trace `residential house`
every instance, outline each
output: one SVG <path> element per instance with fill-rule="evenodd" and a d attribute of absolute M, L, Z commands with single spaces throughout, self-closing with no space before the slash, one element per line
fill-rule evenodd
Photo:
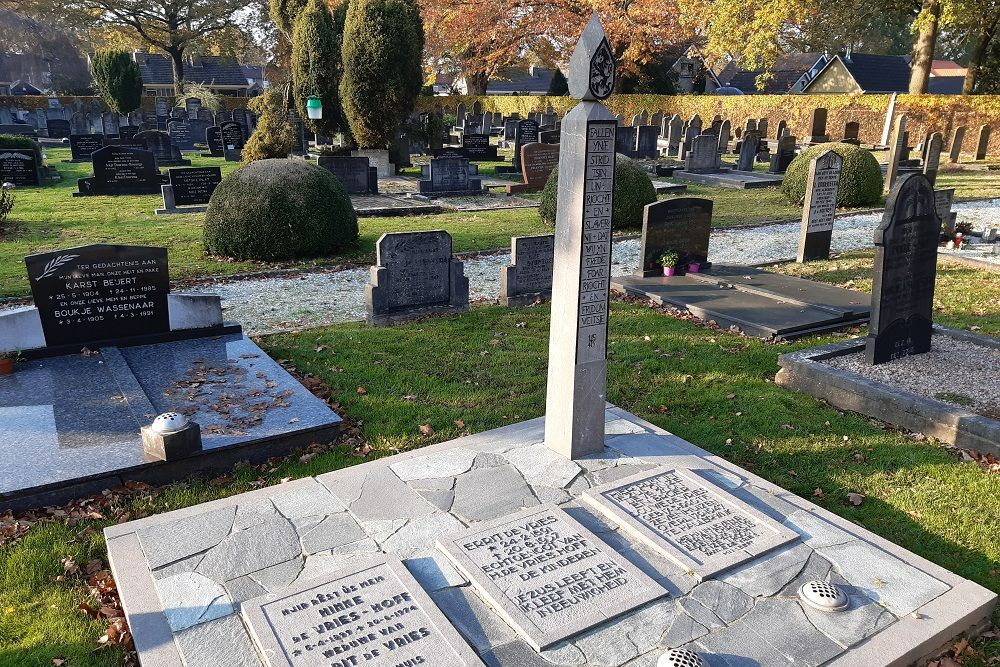
<path fill-rule="evenodd" d="M 739 67 L 732 63 L 717 77 L 723 86 L 735 88 L 746 94 L 776 94 L 799 93 L 816 75 L 828 61 L 828 55 L 823 53 L 792 53 L 779 55 L 771 72 L 766 74 L 764 69 L 747 69 Z"/>
<path fill-rule="evenodd" d="M 546 68 L 533 65 L 525 67 L 516 67 L 508 68 L 499 72 L 487 83 L 486 95 L 545 95 L 548 91 L 556 69 Z M 454 82 L 455 90 L 460 94 L 468 94 L 468 88 L 465 77 L 461 77 Z"/>
<path fill-rule="evenodd" d="M 243 67 L 233 59 L 219 56 L 190 56 L 184 64 L 184 80 L 205 85 L 214 93 L 225 96 L 248 97 L 255 84 L 248 79 Z M 139 64 L 145 95 L 157 97 L 174 97 L 174 87 L 172 61 L 168 56 L 137 51 L 133 53 L 133 59 Z"/>
<path fill-rule="evenodd" d="M 709 67 L 697 46 L 691 45 L 685 51 L 671 66 L 671 70 L 675 83 L 676 93 L 692 93 L 699 92 L 712 93 L 722 86 L 718 77 L 711 67 Z"/>

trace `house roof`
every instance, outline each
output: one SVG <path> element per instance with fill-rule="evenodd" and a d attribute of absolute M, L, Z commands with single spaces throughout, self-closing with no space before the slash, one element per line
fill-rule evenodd
<path fill-rule="evenodd" d="M 765 70 L 749 70 L 741 68 L 727 68 L 720 74 L 719 79 L 722 85 L 737 88 L 746 93 L 783 94 L 787 93 L 803 74 L 810 70 L 824 54 L 820 53 L 792 53 L 782 55 L 777 58 L 772 72 L 772 76 L 764 85 L 762 89 L 758 89 L 756 78 Z"/>
<path fill-rule="evenodd" d="M 931 76 L 936 77 L 965 77 L 967 68 L 952 60 L 933 60 L 931 68 Z"/>
<path fill-rule="evenodd" d="M 909 56 L 879 55 L 852 53 L 853 54 L 838 54 L 829 60 L 816 76 L 804 86 L 803 92 L 807 91 L 836 61 L 842 63 L 864 93 L 904 93 L 908 92 L 911 70 Z"/>
<path fill-rule="evenodd" d="M 490 80 L 487 86 L 487 94 L 522 93 L 547 94 L 555 70 L 550 68 L 534 67 L 532 68 L 511 68 L 498 73 L 494 79 Z"/>
<path fill-rule="evenodd" d="M 927 92 L 930 94 L 945 95 L 961 95 L 964 87 L 964 76 L 931 76 L 928 81 L 928 88 Z"/>
<path fill-rule="evenodd" d="M 21 81 L 16 81 L 11 84 L 10 89 L 10 95 L 42 95 L 43 91 L 30 83 Z"/>
<path fill-rule="evenodd" d="M 184 78 L 188 81 L 207 85 L 248 87 L 248 82 L 241 65 L 230 58 L 215 56 L 201 56 L 185 63 Z M 172 85 L 173 81 L 172 64 L 168 56 L 157 54 L 135 53 L 135 59 L 139 65 L 144 85 Z"/>

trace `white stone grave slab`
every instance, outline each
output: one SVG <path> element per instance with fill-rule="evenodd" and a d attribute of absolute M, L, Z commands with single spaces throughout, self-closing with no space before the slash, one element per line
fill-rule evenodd
<path fill-rule="evenodd" d="M 499 614 L 513 626 L 531 646 L 540 651 L 554 644 L 664 595 L 665 590 L 562 510 L 552 505 L 544 505 L 493 521 L 439 541 L 438 545 Z"/>
<path fill-rule="evenodd" d="M 585 491 L 584 499 L 635 537 L 702 579 L 706 579 L 798 538 L 797 533 L 777 522 L 691 470 L 678 467 L 661 467 Z"/>

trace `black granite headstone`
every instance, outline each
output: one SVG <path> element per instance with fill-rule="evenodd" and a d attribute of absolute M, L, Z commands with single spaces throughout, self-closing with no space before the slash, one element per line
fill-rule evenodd
<path fill-rule="evenodd" d="M 172 144 L 178 147 L 181 151 L 194 149 L 194 138 L 192 134 L 190 123 L 186 121 L 176 120 L 168 123 L 167 130 Z"/>
<path fill-rule="evenodd" d="M 140 246 L 108 245 L 91 245 L 82 247 L 32 255 L 24 257 L 34 302 L 38 309 L 47 346 L 77 344 L 169 332 L 168 297 L 169 285 L 166 249 Z"/>
<path fill-rule="evenodd" d="M 932 316 L 940 225 L 933 186 L 923 174 L 905 174 L 898 179 L 888 197 L 882 222 L 875 234 L 876 251 L 873 278 L 871 319 L 866 349 L 866 362 L 876 365 L 907 356 L 928 352 L 931 346 L 932 330 Z"/>
<path fill-rule="evenodd" d="M 428 179 L 419 181 L 419 191 L 423 194 L 443 193 L 458 194 L 474 194 L 482 191 L 481 179 L 470 177 L 474 173 L 469 162 L 466 158 L 433 158 L 430 163 Z"/>
<path fill-rule="evenodd" d="M 520 173 L 521 169 L 520 156 L 522 146 L 526 144 L 538 142 L 539 138 L 539 125 L 537 121 L 530 119 L 524 119 L 517 122 L 516 130 L 514 152 L 514 171 Z"/>
<path fill-rule="evenodd" d="M 224 146 L 221 128 L 218 126 L 214 126 L 206 129 L 206 141 L 209 148 L 209 152 L 208 156 L 215 157 L 224 157 Z"/>
<path fill-rule="evenodd" d="M 169 183 L 172 187 L 175 205 L 180 206 L 206 205 L 221 180 L 221 167 L 198 167 L 196 168 L 177 168 L 168 170 Z"/>
<path fill-rule="evenodd" d="M 463 133 L 462 140 L 462 146 L 469 161 L 498 161 L 497 147 L 490 144 L 490 134 Z"/>
<path fill-rule="evenodd" d="M 378 194 L 377 177 L 377 168 L 370 166 L 369 158 L 357 156 L 320 156 L 317 162 L 319 166 L 333 173 L 343 186 L 348 194 Z"/>
<path fill-rule="evenodd" d="M 655 126 L 649 126 L 643 125 L 637 127 L 636 152 L 636 157 L 640 159 L 656 159 L 659 153 L 657 145 L 657 141 L 659 136 L 659 128 Z"/>
<path fill-rule="evenodd" d="M 105 138 L 103 134 L 72 134 L 70 137 L 70 144 L 72 159 L 75 161 L 90 161 L 93 152 L 103 147 Z"/>
<path fill-rule="evenodd" d="M 36 186 L 40 184 L 38 164 L 34 151 L 29 149 L 0 149 L 0 183 L 10 182 L 17 186 Z"/>
<path fill-rule="evenodd" d="M 795 157 L 796 139 L 793 135 L 784 134 L 778 141 L 776 154 L 772 156 L 769 169 L 769 173 L 776 174 L 784 174 L 789 165 Z"/>
<path fill-rule="evenodd" d="M 682 197 L 661 201 L 645 206 L 641 242 L 641 272 L 644 277 L 662 275 L 662 268 L 659 263 L 660 256 L 668 251 L 676 252 L 680 256 L 678 273 L 684 273 L 689 262 L 696 262 L 705 267 L 707 263 L 713 206 L 712 200 L 698 198 Z"/>
<path fill-rule="evenodd" d="M 136 126 L 127 125 L 125 126 L 120 126 L 118 134 L 120 140 L 125 141 L 134 140 L 136 136 L 142 129 Z"/>
<path fill-rule="evenodd" d="M 160 194 L 160 186 L 168 181 L 157 169 L 156 162 L 152 152 L 125 146 L 105 146 L 92 154 L 94 177 L 78 179 L 79 191 L 73 196 L 105 195 Z"/>
<path fill-rule="evenodd" d="M 71 132 L 71 126 L 69 120 L 52 118 L 47 120 L 48 138 L 66 138 L 70 136 Z"/>
<path fill-rule="evenodd" d="M 635 157 L 636 152 L 635 148 L 637 139 L 637 128 L 634 126 L 625 126 L 618 128 L 616 135 L 616 143 L 615 152 L 630 157 Z"/>

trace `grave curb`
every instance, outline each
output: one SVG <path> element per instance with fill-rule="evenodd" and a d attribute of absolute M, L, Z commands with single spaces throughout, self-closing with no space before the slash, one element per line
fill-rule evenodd
<path fill-rule="evenodd" d="M 781 355 L 777 358 L 780 368 L 775 377 L 776 384 L 823 400 L 835 407 L 865 415 L 911 431 L 931 436 L 958 447 L 1000 455 L 1000 422 L 943 401 L 892 387 L 822 363 L 828 359 L 863 350 L 866 338 L 856 338 Z M 934 326 L 934 334 L 1000 349 L 1000 340 L 963 331 Z"/>

